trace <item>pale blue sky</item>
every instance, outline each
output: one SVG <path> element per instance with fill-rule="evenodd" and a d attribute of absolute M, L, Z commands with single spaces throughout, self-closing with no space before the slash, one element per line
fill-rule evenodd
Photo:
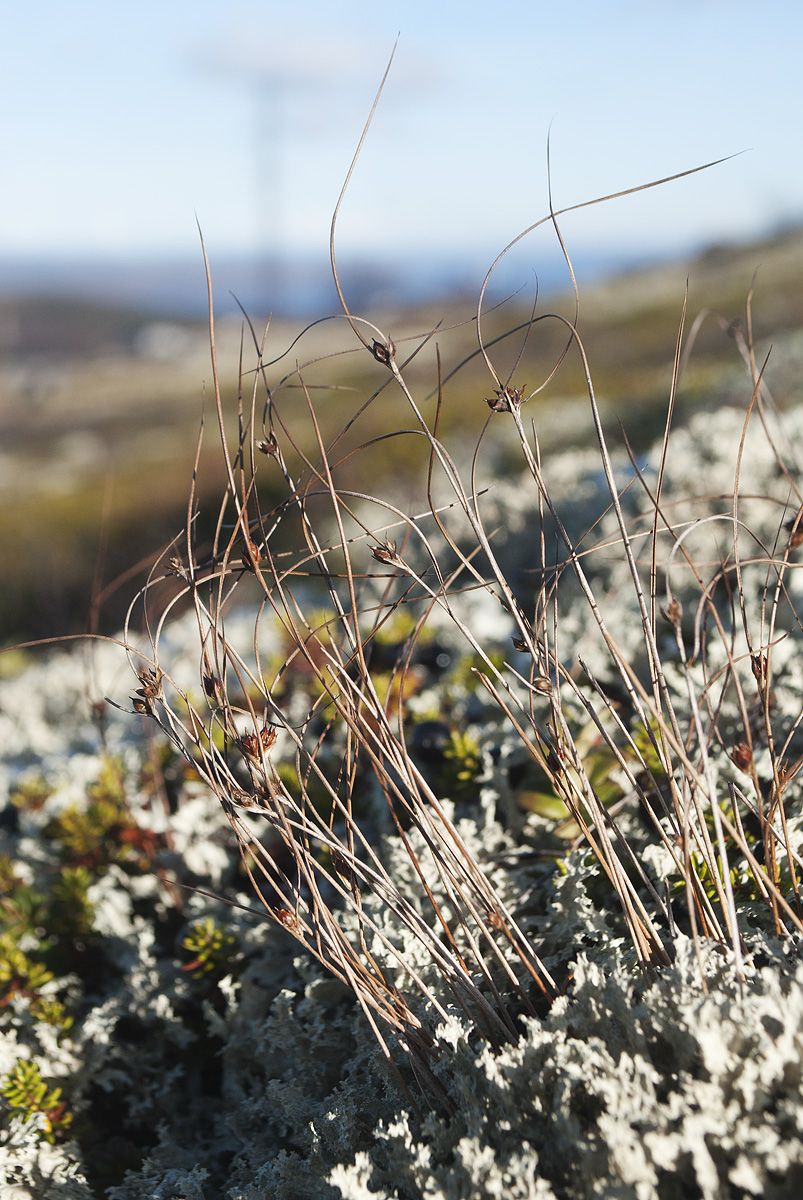
<path fill-rule="evenodd" d="M 341 247 L 394 256 L 421 248 L 491 253 L 547 210 L 545 143 L 551 121 L 555 203 L 570 204 L 744 150 L 750 152 L 711 171 L 565 220 L 569 243 L 675 249 L 753 234 L 803 216 L 801 147 L 803 8 L 796 0 L 746 3 L 741 0 L 577 0 L 570 4 L 527 2 L 297 0 L 290 18 L 288 0 L 137 0 L 133 3 L 40 0 L 35 4 L 4 4 L 0 85 L 0 253 L 197 254 L 196 211 L 212 254 L 253 253 L 278 234 L 285 252 L 300 249 L 325 255 L 331 212 L 397 32 L 401 34 L 393 71 L 342 213 Z M 285 116 L 275 120 L 270 82 L 278 82 Z"/>

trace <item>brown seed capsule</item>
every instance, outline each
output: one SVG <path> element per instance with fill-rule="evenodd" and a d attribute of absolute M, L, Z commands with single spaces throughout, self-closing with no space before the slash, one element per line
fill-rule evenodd
<path fill-rule="evenodd" d="M 335 849 L 330 851 L 331 862 L 334 869 L 343 879 L 350 880 L 352 871 L 343 854 Z"/>
<path fill-rule="evenodd" d="M 394 563 L 398 561 L 397 547 L 395 542 L 388 539 L 383 543 L 372 547 L 372 555 L 378 561 L 385 563 Z"/>
<path fill-rule="evenodd" d="M 258 450 L 265 455 L 278 456 L 278 443 L 274 434 L 270 434 L 268 439 L 257 441 L 256 445 Z"/>
<path fill-rule="evenodd" d="M 172 556 L 169 561 L 167 573 L 186 580 L 188 576 L 187 570 L 182 561 L 178 556 Z"/>
<path fill-rule="evenodd" d="M 681 626 L 683 611 L 682 605 L 676 597 L 673 597 L 667 609 L 662 608 L 660 610 L 666 621 L 677 630 Z"/>
<path fill-rule="evenodd" d="M 276 920 L 285 928 L 289 930 L 294 930 L 298 928 L 298 920 L 294 913 L 285 907 L 276 907 L 272 912 Z"/>
<path fill-rule="evenodd" d="M 751 666 L 753 674 L 759 687 L 763 687 L 766 682 L 767 674 L 767 660 L 766 655 L 760 653 L 751 656 Z"/>
<path fill-rule="evenodd" d="M 389 365 L 392 360 L 395 356 L 396 350 L 395 345 L 390 338 L 386 344 L 373 339 L 372 352 L 376 360 L 384 365 Z"/>
<path fill-rule="evenodd" d="M 244 808 L 252 808 L 258 804 L 258 797 L 243 790 L 234 788 L 230 790 L 229 797 L 232 803 Z"/>
<path fill-rule="evenodd" d="M 238 743 L 243 753 L 251 757 L 256 757 L 259 752 L 259 743 L 255 735 L 250 733 L 246 733 L 239 739 Z"/>
<path fill-rule="evenodd" d="M 241 561 L 246 568 L 251 571 L 255 571 L 255 567 L 261 562 L 261 553 L 256 544 L 249 537 L 246 541 Z"/>
<path fill-rule="evenodd" d="M 493 412 L 511 412 L 521 406 L 525 398 L 526 387 L 519 388 L 508 384 L 504 389 L 498 389 L 494 398 L 485 400 Z"/>
<path fill-rule="evenodd" d="M 137 695 L 149 700 L 160 698 L 162 694 L 161 682 L 162 678 L 162 672 L 158 667 L 151 670 L 149 669 L 139 673 L 138 677 L 143 686 L 137 690 Z"/>
<path fill-rule="evenodd" d="M 245 733 L 237 740 L 237 744 L 246 758 L 261 765 L 263 755 L 267 754 L 276 741 L 278 735 L 275 727 L 265 724 L 258 735 L 250 733 Z"/>
<path fill-rule="evenodd" d="M 753 761 L 753 754 L 749 745 L 744 742 L 738 742 L 732 749 L 730 755 L 731 759 L 736 767 L 743 772 L 747 772 Z"/>
<path fill-rule="evenodd" d="M 547 753 L 545 761 L 548 770 L 554 774 L 560 774 L 563 769 L 562 756 L 560 752 L 554 748 L 550 747 Z"/>
<path fill-rule="evenodd" d="M 278 735 L 276 727 L 265 724 L 262 729 L 260 735 L 261 742 L 263 747 L 266 751 L 272 747 L 276 741 Z"/>

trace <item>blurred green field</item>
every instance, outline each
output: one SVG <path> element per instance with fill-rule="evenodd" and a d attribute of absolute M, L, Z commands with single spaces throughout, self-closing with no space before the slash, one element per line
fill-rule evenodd
<path fill-rule="evenodd" d="M 0 543 L 0 637 L 2 644 L 97 629 L 110 632 L 118 628 L 147 562 L 183 530 L 201 413 L 207 416 L 198 486 L 202 526 L 212 520 L 222 476 L 205 325 L 161 320 L 149 315 L 69 302 L 6 299 L 0 299 Z M 751 390 L 733 333 L 735 321 L 745 328 L 745 304 L 756 272 L 752 309 L 754 343 L 760 363 L 773 341 L 803 325 L 803 233 L 794 231 L 754 246 L 712 250 L 693 261 L 639 272 L 582 291 L 579 327 L 611 439 L 621 442 L 620 420 L 635 448 L 646 446 L 662 428 L 686 280 L 689 284 L 686 330 L 707 308 L 678 395 L 677 420 L 702 408 L 748 401 Z M 438 330 L 404 372 L 425 414 L 435 415 L 439 350 L 443 401 L 440 433 L 457 457 L 467 461 L 489 413 L 483 401 L 494 385 L 477 350 L 473 303 L 464 299 L 416 310 L 364 314 L 395 339 L 401 361 L 439 324 Z M 265 372 L 284 419 L 310 455 L 316 449 L 304 392 L 294 371 L 298 363 L 328 444 L 387 379 L 387 372 L 366 353 L 342 318 L 315 326 L 293 345 L 301 326 L 275 322 L 269 331 L 266 359 L 285 355 Z M 572 351 L 544 392 L 529 405 L 544 451 L 584 444 L 593 436 L 579 356 Z M 350 487 L 404 499 L 407 484 L 426 467 L 426 444 L 414 435 L 385 440 L 371 453 L 372 478 L 362 478 L 359 454 L 338 468 Z M 220 376 L 231 433 L 236 430 L 239 365 L 242 341 L 245 401 L 249 404 L 255 354 L 248 330 L 228 320 L 217 328 Z M 484 317 L 484 336 L 503 379 L 520 354 L 524 333 L 533 297 L 519 296 Z M 388 386 L 368 406 L 338 448 L 337 460 L 365 440 L 414 425 L 405 399 Z M 565 329 L 546 319 L 532 326 L 514 378 L 532 390 L 548 376 L 566 341 Z M 484 455 L 486 473 L 511 470 L 516 457 L 507 426 L 497 421 Z M 793 370 L 776 369 L 771 356 L 766 377 L 780 408 L 797 401 L 801 385 Z M 552 311 L 574 318 L 572 297 L 539 299 L 537 317 Z M 265 469 L 267 506 L 282 494 Z M 265 392 L 260 389 L 256 413 L 260 419 Z"/>

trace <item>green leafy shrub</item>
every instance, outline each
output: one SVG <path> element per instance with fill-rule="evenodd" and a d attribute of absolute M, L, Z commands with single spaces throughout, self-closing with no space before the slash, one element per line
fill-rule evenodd
<path fill-rule="evenodd" d="M 4 1099 L 10 1116 L 21 1116 L 27 1121 L 38 1119 L 41 1138 L 51 1143 L 63 1139 L 72 1123 L 72 1116 L 61 1097 L 62 1088 L 49 1089 L 41 1077 L 39 1065 L 31 1060 L 19 1059 L 13 1068 L 0 1082 L 0 1094 Z"/>
<path fill-rule="evenodd" d="M 43 833 L 58 844 L 63 861 L 77 867 L 83 867 L 94 875 L 101 873 L 113 862 L 136 870 L 147 869 L 157 849 L 158 840 L 152 832 L 139 826 L 131 813 L 125 790 L 121 765 L 106 758 L 98 780 L 89 787 L 86 804 L 71 804 L 48 822 Z"/>
<path fill-rule="evenodd" d="M 190 961 L 183 964 L 182 970 L 192 973 L 193 978 L 198 979 L 211 977 L 218 978 L 233 973 L 236 969 L 239 959 L 236 949 L 236 938 L 225 930 L 213 917 L 209 916 L 192 924 L 181 942 L 182 949 L 192 956 Z"/>

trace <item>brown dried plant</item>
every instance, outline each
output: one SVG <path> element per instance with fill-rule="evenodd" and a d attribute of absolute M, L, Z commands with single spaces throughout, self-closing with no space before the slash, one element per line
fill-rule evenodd
<path fill-rule="evenodd" d="M 484 337 L 486 278 L 476 316 L 478 347 L 492 378 L 491 409 L 465 476 L 440 433 L 444 381 L 439 378 L 432 417 L 408 380 L 408 368 L 432 332 L 409 344 L 350 310 L 336 271 L 335 230 L 341 195 L 332 225 L 332 266 L 345 318 L 360 349 L 385 374 L 337 437 L 325 442 L 303 365 L 276 379 L 277 364 L 252 328 L 255 368 L 242 372 L 235 436 L 231 435 L 218 378 L 211 282 L 209 327 L 217 429 L 227 480 L 211 545 L 197 545 L 194 485 L 182 540 L 168 550 L 133 607 L 125 635 L 139 683 L 132 708 L 156 722 L 218 797 L 265 915 L 286 930 L 354 993 L 393 1070 L 399 1045 L 426 1095 L 445 1104 L 445 1093 L 432 1069 L 439 1022 L 447 1019 L 446 994 L 494 1046 L 517 1037 L 517 1019 L 553 1001 L 561 986 L 461 835 L 450 809 L 410 752 L 408 698 L 414 688 L 413 657 L 432 618 L 453 623 L 475 662 L 475 678 L 564 808 L 620 901 L 636 960 L 646 973 L 670 962 L 676 921 L 671 902 L 618 826 L 621 811 L 641 811 L 676 868 L 692 933 L 732 947 L 738 965 L 744 950 L 732 877 L 738 862 L 779 929 L 803 932 L 796 854 L 785 822 L 785 796 L 801 762 L 793 758 L 798 723 L 780 733 L 772 702 L 774 648 L 803 496 L 787 470 L 795 516 L 775 545 L 743 557 L 738 463 L 732 495 L 721 506 L 733 535 L 728 554 L 708 570 L 693 558 L 686 535 L 716 518 L 677 517 L 661 493 L 677 386 L 700 322 L 685 343 L 681 319 L 658 480 L 651 484 L 635 463 L 629 484 L 644 500 L 637 523 L 625 510 L 576 317 L 533 314 L 521 332 L 525 343 L 546 319 L 564 327 L 566 353 L 579 355 L 616 531 L 601 548 L 626 564 L 641 630 L 639 656 L 622 648 L 587 566 L 592 549 L 574 541 L 552 498 L 535 425 L 525 425 L 524 406 L 550 381 L 561 362 L 531 391 L 498 370 Z M 484 518 L 480 455 L 500 422 L 513 422 L 536 517 L 526 554 L 541 566 L 529 598 L 513 585 Z M 396 389 L 410 407 L 411 429 L 388 429 L 386 437 L 417 438 L 422 448 L 422 499 L 417 509 L 348 485 L 358 457 L 366 480 L 376 439 L 352 446 L 360 418 L 390 388 Z M 607 656 L 608 678 L 597 680 L 561 641 L 562 588 L 573 578 Z M 515 648 L 528 656 L 528 671 L 501 662 L 466 619 L 460 600 L 473 589 L 489 594 L 509 621 Z M 189 604 L 198 623 L 198 695 L 179 686 L 160 650 L 167 622 Z M 392 877 L 363 818 L 365 789 L 380 789 L 395 836 L 407 852 L 414 885 Z M 618 805 L 603 797 L 578 733 L 577 708 L 584 712 L 621 779 Z M 381 631 L 402 612 L 410 613 L 408 635 L 390 672 L 373 664 Z M 763 421 L 771 400 L 755 362 L 748 325 L 741 347 L 752 380 L 745 423 Z M 245 654 L 226 634 L 231 612 L 247 598 L 255 614 L 252 652 Z M 724 746 L 744 775 L 724 796 L 711 768 L 712 754 Z M 759 630 L 754 630 L 741 574 L 764 561 Z M 725 664 L 700 687 L 695 669 L 713 638 L 722 642 Z M 695 582 L 699 602 L 691 621 L 672 585 L 681 569 Z M 736 695 L 743 722 L 739 741 L 718 720 L 725 693 Z M 684 706 L 667 680 L 667 627 L 677 650 L 672 660 L 688 684 Z M 266 472 L 285 481 L 282 502 L 263 509 L 259 484 Z M 757 744 L 769 749 L 773 775 L 768 788 L 755 769 Z M 385 908 L 419 951 L 412 956 L 380 914 Z M 143 653 L 132 630 L 141 607 L 151 649 Z M 297 552 L 277 551 L 279 528 L 286 544 L 291 526 Z M 309 424 L 306 444 L 297 433 L 300 405 Z M 547 216 L 563 246 L 556 210 Z M 732 621 L 720 595 L 730 587 Z M 562 549 L 550 566 L 552 536 Z"/>

